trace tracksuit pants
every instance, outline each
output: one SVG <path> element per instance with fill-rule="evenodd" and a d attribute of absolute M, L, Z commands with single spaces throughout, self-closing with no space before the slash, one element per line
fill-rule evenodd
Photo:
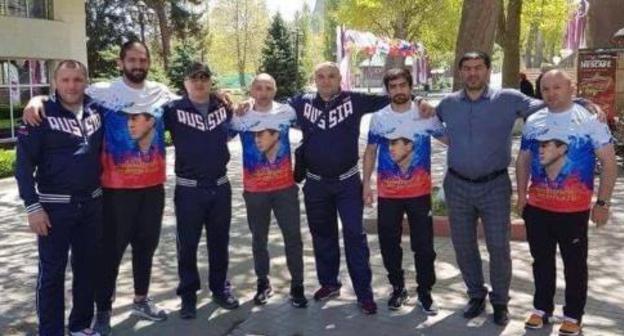
<path fill-rule="evenodd" d="M 292 279 L 291 286 L 303 286 L 303 257 L 300 224 L 300 214 L 298 193 L 299 188 L 295 185 L 285 189 L 266 192 L 244 192 L 243 194 L 246 205 L 248 225 L 252 234 L 252 244 L 255 272 L 259 281 L 268 281 L 270 266 L 270 260 L 267 243 L 272 211 L 275 215 L 277 223 L 283 235 L 286 261 Z"/>
<path fill-rule="evenodd" d="M 65 305 L 64 294 L 65 274 L 68 258 L 68 253 L 71 249 L 71 266 L 73 274 L 72 293 L 72 308 L 69 318 L 69 331 L 78 331 L 89 328 L 93 317 L 93 311 L 95 284 L 97 269 L 96 256 L 96 245 L 101 234 L 102 216 L 102 204 L 101 197 L 93 199 L 86 199 L 82 201 L 71 201 L 71 203 L 41 203 L 47 213 L 52 227 L 47 236 L 38 236 L 39 266 L 39 271 L 36 296 L 37 312 L 39 320 L 39 335 L 46 336 L 60 336 L 65 335 L 64 321 Z"/>
<path fill-rule="evenodd" d="M 418 295 L 426 295 L 430 293 L 436 280 L 434 266 L 436 256 L 433 243 L 433 222 L 431 214 L 431 198 L 429 194 L 420 197 L 399 199 L 385 198 L 378 198 L 378 233 L 381 252 L 384 265 L 387 271 L 390 284 L 394 287 L 405 288 L 404 274 L 402 263 L 403 252 L 401 246 L 403 216 L 407 214 L 409 226 L 411 249 L 413 253 L 417 277 Z"/>
<path fill-rule="evenodd" d="M 371 285 L 371 270 L 369 262 L 369 251 L 362 221 L 363 212 L 362 185 L 360 177 L 356 174 L 344 180 L 334 179 L 326 179 L 316 180 L 307 178 L 303 190 L 308 222 L 312 237 L 318 278 L 321 286 L 340 286 L 339 275 L 340 256 L 337 213 L 341 218 L 347 265 L 348 269 L 358 301 L 373 300 L 373 295 Z"/>
<path fill-rule="evenodd" d="M 587 297 L 588 271 L 587 263 L 588 251 L 588 242 L 587 235 L 590 212 L 586 211 L 570 213 L 558 213 L 526 205 L 523 215 L 526 225 L 528 242 L 533 260 L 533 270 L 535 289 L 533 305 L 535 309 L 543 311 L 547 314 L 552 315 L 554 308 L 554 297 L 556 289 L 556 250 L 558 245 L 563 259 L 565 282 L 565 298 L 564 315 L 580 321 L 583 315 Z"/>
<path fill-rule="evenodd" d="M 121 261 L 128 244 L 132 246 L 132 267 L 134 282 L 134 291 L 136 296 L 143 296 L 148 294 L 151 275 L 152 259 L 159 242 L 164 204 L 164 188 L 162 184 L 157 186 L 139 189 L 104 189 L 104 197 L 103 214 L 104 218 L 102 246 L 100 248 L 100 260 L 101 270 L 96 295 L 97 307 L 98 311 L 111 311 L 114 299 L 116 282 Z"/>
<path fill-rule="evenodd" d="M 201 287 L 201 283 L 197 265 L 197 251 L 202 232 L 205 227 L 209 262 L 209 287 L 213 294 L 221 295 L 225 289 L 229 258 L 228 250 L 229 242 L 229 234 L 231 218 L 231 187 L 229 182 L 221 185 L 196 187 L 176 186 L 174 200 L 177 224 L 176 228 L 177 237 L 178 271 L 180 281 L 176 292 L 180 297 L 194 296 Z"/>

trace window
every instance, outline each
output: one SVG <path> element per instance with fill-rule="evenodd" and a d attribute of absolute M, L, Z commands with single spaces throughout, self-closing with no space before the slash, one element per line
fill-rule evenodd
<path fill-rule="evenodd" d="M 16 126 L 21 118 L 23 108 L 31 97 L 39 95 L 45 95 L 49 94 L 50 86 L 49 84 L 51 61 L 46 60 L 28 59 L 0 59 L 0 142 L 10 141 L 14 139 Z"/>
<path fill-rule="evenodd" d="M 51 19 L 53 18 L 52 11 L 52 4 L 53 0 L 0 0 L 0 15 L 5 16 L 12 16 L 30 18 Z"/>

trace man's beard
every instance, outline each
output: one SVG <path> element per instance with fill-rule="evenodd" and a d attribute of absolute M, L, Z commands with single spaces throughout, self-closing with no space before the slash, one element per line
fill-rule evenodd
<path fill-rule="evenodd" d="M 134 69 L 130 70 L 124 67 L 123 72 L 124 77 L 125 77 L 132 82 L 138 84 L 140 84 L 144 82 L 147 76 L 147 70 L 138 69 Z"/>
<path fill-rule="evenodd" d="M 406 95 L 400 94 L 393 97 L 392 98 L 392 102 L 396 104 L 401 105 L 406 103 L 411 99 Z"/>

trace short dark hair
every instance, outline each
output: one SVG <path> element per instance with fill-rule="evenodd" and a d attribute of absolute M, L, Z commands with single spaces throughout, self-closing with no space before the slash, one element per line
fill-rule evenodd
<path fill-rule="evenodd" d="M 60 69 L 62 68 L 77 69 L 81 71 L 85 78 L 85 81 L 88 80 L 88 72 L 86 67 L 82 62 L 72 59 L 67 59 L 59 62 L 55 68 L 53 74 L 53 78 L 57 78 L 56 77 Z"/>
<path fill-rule="evenodd" d="M 391 139 L 390 141 L 390 145 L 393 145 L 399 141 L 400 141 L 404 144 L 403 145 L 413 144 L 413 140 L 403 137 L 398 137 L 400 138 Z"/>
<path fill-rule="evenodd" d="M 403 68 L 393 68 L 386 71 L 386 72 L 383 78 L 383 82 L 386 89 L 387 91 L 389 84 L 389 82 L 397 79 L 401 78 L 405 79 L 408 83 L 411 88 L 413 85 L 413 78 L 411 74 L 407 69 Z"/>
<path fill-rule="evenodd" d="M 119 59 L 123 60 L 125 57 L 128 51 L 129 50 L 138 45 L 144 48 L 146 52 L 149 61 L 150 57 L 150 54 L 149 49 L 145 43 L 141 41 L 137 40 L 130 40 L 124 43 L 123 43 L 120 50 Z"/>
<path fill-rule="evenodd" d="M 461 69 L 462 66 L 465 61 L 470 60 L 475 60 L 479 59 L 483 60 L 485 65 L 486 65 L 487 69 L 491 69 L 491 58 L 487 53 L 479 51 L 471 51 L 463 54 L 458 63 L 458 67 Z"/>

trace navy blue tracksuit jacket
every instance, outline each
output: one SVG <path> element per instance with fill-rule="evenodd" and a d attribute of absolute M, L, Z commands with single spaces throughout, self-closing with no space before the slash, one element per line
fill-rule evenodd
<path fill-rule="evenodd" d="M 29 214 L 43 210 L 47 213 L 51 226 L 47 236 L 38 236 L 39 264 L 39 273 L 37 287 L 37 309 L 40 335 L 64 335 L 64 278 L 69 250 L 72 249 L 71 260 L 74 279 L 73 294 L 73 305 L 69 320 L 69 331 L 78 331 L 89 327 L 93 314 L 94 286 L 96 248 L 101 228 L 100 152 L 102 140 L 102 117 L 105 109 L 86 97 L 83 106 L 83 118 L 79 121 L 73 113 L 65 108 L 53 97 L 44 104 L 46 116 L 40 126 L 22 126 L 18 131 L 16 175 L 20 195 Z"/>
<path fill-rule="evenodd" d="M 175 162 L 176 186 L 174 199 L 177 227 L 178 272 L 180 280 L 177 292 L 182 297 L 195 295 L 196 291 L 200 289 L 200 279 L 197 267 L 197 249 L 203 228 L 206 227 L 209 253 L 209 287 L 214 294 L 221 295 L 225 289 L 228 264 L 228 255 L 229 233 L 231 218 L 231 188 L 226 175 L 226 166 L 230 159 L 227 143 L 229 135 L 229 125 L 232 114 L 228 107 L 215 96 L 211 95 L 208 113 L 205 118 L 187 97 L 172 102 L 164 106 L 164 116 L 165 126 L 171 134 L 176 153 Z"/>
<path fill-rule="evenodd" d="M 313 240 L 318 279 L 322 286 L 341 286 L 338 279 L 340 258 L 338 235 L 337 211 L 340 216 L 342 223 L 348 270 L 359 301 L 373 300 L 371 285 L 371 272 L 369 262 L 369 252 L 362 224 L 363 203 L 362 198 L 362 187 L 357 164 L 359 159 L 358 146 L 361 119 L 364 114 L 374 112 L 388 105 L 389 97 L 342 91 L 328 101 L 324 101 L 318 94 L 305 94 L 292 98 L 289 103 L 296 111 L 298 124 L 303 132 L 304 142 L 304 158 L 309 171 L 303 191 L 308 221 Z"/>

